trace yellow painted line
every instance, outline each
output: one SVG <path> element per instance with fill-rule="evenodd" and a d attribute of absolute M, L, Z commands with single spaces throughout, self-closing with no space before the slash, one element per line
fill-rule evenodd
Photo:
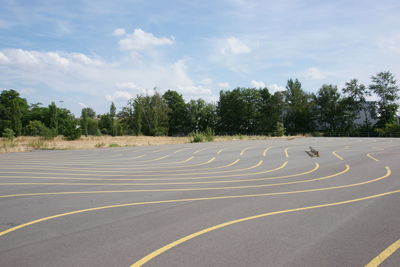
<path fill-rule="evenodd" d="M 379 160 L 372 156 L 371 153 L 368 153 L 367 156 L 368 157 L 372 159 L 377 162 L 379 162 Z"/>
<path fill-rule="evenodd" d="M 262 155 L 264 156 L 262 157 L 266 157 L 267 152 L 272 148 L 270 147 L 269 147 L 264 150 Z"/>
<path fill-rule="evenodd" d="M 163 149 L 159 149 L 151 152 L 152 153 L 156 153 L 161 152 L 169 149 L 167 148 L 161 148 Z"/>
<path fill-rule="evenodd" d="M 198 150 L 192 153 L 195 154 L 196 154 L 203 151 L 207 149 L 208 148 L 205 148 Z"/>
<path fill-rule="evenodd" d="M 134 177 L 139 176 L 139 177 L 176 176 L 181 176 L 190 175 L 190 177 L 182 177 L 179 179 L 192 179 L 190 178 L 198 179 L 199 177 L 195 178 L 191 175 L 217 174 L 224 173 L 237 172 L 249 170 L 259 167 L 263 164 L 263 160 L 261 160 L 257 163 L 249 167 L 238 169 L 219 171 L 207 172 L 179 173 L 157 174 L 94 174 L 98 177 L 100 176 L 103 177 Z M 153 180 L 169 180 L 169 178 L 163 179 L 158 178 L 154 179 L 144 178 L 146 179 L 128 178 L 91 178 L 80 177 L 76 178 L 67 177 L 49 176 L 43 176 L 39 177 L 35 176 L 18 176 L 0 175 L 0 178 L 7 178 L 14 179 L 12 178 L 21 179 L 41 179 L 64 180 L 107 180 L 116 181 L 123 180 L 121 181 L 138 180 L 144 180 L 148 181 Z M 38 172 L 27 172 L 3 171 L 0 173 L 7 174 L 17 174 L 56 175 L 61 173 Z M 62 173 L 60 174 L 66 176 L 82 176 L 82 174 L 76 173 Z M 240 160 L 236 160 L 236 161 L 232 163 L 226 166 L 232 166 Z M 221 176 L 207 176 L 213 178 L 220 178 Z M 222 176 L 224 177 L 230 177 L 228 176 Z"/>
<path fill-rule="evenodd" d="M 169 155 L 165 155 L 167 156 L 163 156 L 159 158 L 148 160 L 140 161 L 140 163 L 145 163 L 158 161 L 169 157 Z"/>
<path fill-rule="evenodd" d="M 380 265 L 381 264 L 395 252 L 400 248 L 400 239 L 393 243 L 367 264 L 366 263 L 365 267 L 376 267 Z"/>
<path fill-rule="evenodd" d="M 217 153 L 218 155 L 224 150 L 226 149 L 224 148 L 222 149 L 220 149 Z"/>
<path fill-rule="evenodd" d="M 285 157 L 288 158 L 289 158 L 288 149 L 290 148 L 285 148 L 284 153 L 285 153 Z"/>
<path fill-rule="evenodd" d="M 158 256 L 171 249 L 179 245 L 192 239 L 205 234 L 209 232 L 229 226 L 235 224 L 274 215 L 296 212 L 314 209 L 342 205 L 380 197 L 392 194 L 399 193 L 399 190 L 392 191 L 383 193 L 360 198 L 337 202 L 323 204 L 311 206 L 282 210 L 260 214 L 239 219 L 230 221 L 223 223 L 207 228 L 186 236 L 168 244 L 156 250 L 142 258 L 138 261 L 131 265 L 131 267 L 136 267 L 141 266 L 146 263 Z"/>
<path fill-rule="evenodd" d="M 77 180 L 75 179 L 82 180 L 129 180 L 127 181 L 134 180 L 181 180 L 200 179 L 204 179 L 225 178 L 243 176 L 244 174 L 232 174 L 234 175 L 212 176 L 190 177 L 172 178 L 168 178 L 146 179 L 111 179 L 89 178 L 64 178 L 60 177 L 52 178 L 49 179 L 70 180 Z M 162 183 L 52 183 L 48 182 L 40 183 L 24 182 L 22 183 L 0 183 L 0 185 L 40 185 L 38 184 L 45 185 L 158 185 Z M 251 175 L 255 175 L 267 173 L 276 171 L 285 167 L 289 163 L 285 161 L 282 165 L 276 168 L 260 172 L 250 173 L 245 174 L 247 176 Z M 35 177 L 22 177 L 29 179 L 35 179 Z M 44 179 L 46 178 L 38 177 L 40 179 Z M 16 177 L 18 176 L 13 176 Z M 168 183 L 171 184 L 173 183 Z"/>
<path fill-rule="evenodd" d="M 252 147 L 246 147 L 248 148 L 243 148 L 245 149 L 241 150 L 240 155 L 243 156 L 246 151 Z"/>
<path fill-rule="evenodd" d="M 124 193 L 143 192 L 143 190 L 108 190 L 106 191 L 89 191 L 67 192 L 59 192 L 37 193 L 14 194 L 12 195 L 0 195 L 0 198 L 27 196 L 51 195 L 77 194 L 89 194 L 112 193 Z M 301 173 L 297 173 L 289 175 L 272 177 L 258 178 L 254 179 L 240 180 L 224 181 L 227 182 L 233 182 L 252 181 L 269 180 L 289 178 L 299 176 L 305 175 L 313 172 L 319 169 L 319 164 L 316 163 L 316 166 L 312 169 Z M 174 191 L 183 191 L 179 189 L 157 189 L 155 190 L 150 190 L 145 192 Z M 327 177 L 316 178 L 319 179 L 325 179 L 343 174 L 343 171 Z M 200 189 L 193 188 L 191 189 L 185 189 L 185 191 L 192 190 L 190 191 L 195 191 Z M 347 172 L 347 166 L 345 170 Z M 280 185 L 282 184 L 277 184 Z M 262 186 L 264 185 L 259 185 Z"/>
<path fill-rule="evenodd" d="M 344 159 L 340 156 L 338 155 L 336 151 L 333 151 L 332 154 L 337 158 L 343 161 Z"/>
<path fill-rule="evenodd" d="M 177 150 L 173 153 L 175 154 L 181 152 L 181 151 L 189 149 L 190 148 L 184 148 Z"/>
<path fill-rule="evenodd" d="M 284 192 L 267 193 L 259 194 L 240 195 L 222 196 L 217 197 L 195 198 L 182 199 L 166 200 L 157 201 L 139 202 L 123 204 L 104 206 L 73 211 L 69 212 L 46 217 L 35 220 L 25 223 L 19 225 L 5 230 L 0 232 L 0 236 L 2 236 L 28 226 L 53 219 L 70 215 L 93 211 L 113 208 L 144 205 L 155 204 L 171 203 L 186 202 L 208 200 L 233 199 L 240 198 L 261 197 L 279 195 L 293 194 L 311 192 L 330 190 L 341 188 L 352 187 L 377 181 L 385 178 L 391 176 L 391 171 L 389 167 L 386 167 L 387 172 L 384 176 L 371 180 L 359 183 L 340 186 L 304 190 Z M 388 192 L 379 195 L 387 195 L 391 193 Z M 392 191 L 393 192 L 400 192 L 400 190 Z"/>
<path fill-rule="evenodd" d="M 160 168 L 165 169 L 170 169 L 172 168 L 176 170 L 178 168 L 184 168 L 201 166 L 209 164 L 215 160 L 217 158 L 213 157 L 211 159 L 205 162 L 196 164 L 180 166 L 165 166 L 143 165 L 136 165 L 136 167 L 143 166 L 139 168 L 129 167 L 125 167 L 105 168 L 105 171 L 109 170 L 113 170 L 112 173 L 115 170 L 143 170 L 143 167 L 147 167 L 152 169 L 156 169 Z M 49 170 L 71 170 L 71 168 L 69 167 L 51 167 L 43 165 L 44 166 L 38 166 L 20 167 L 19 169 L 24 169 L 28 168 L 37 169 L 41 169 L 45 168 Z M 177 162 L 173 162 L 167 163 L 173 165 L 171 164 L 185 163 L 192 160 L 194 157 L 192 156 L 187 159 L 182 161 Z M 89 169 L 92 169 L 90 168 L 78 169 L 74 168 L 73 170 L 84 171 L 82 170 L 87 170 L 87 172 L 97 172 Z M 159 165 L 164 164 L 168 164 L 166 163 L 158 163 Z M 103 168 L 101 171 L 97 171 L 98 172 L 104 172 Z M 19 168 L 17 167 L 13 167 L 13 169 L 17 169 Z M 217 167 L 215 168 L 219 168 L 221 167 Z M 96 168 L 96 170 L 100 169 Z M 122 165 L 125 166 L 127 165 Z M 9 167 L 11 166 L 6 166 Z M 165 171 L 167 170 L 162 170 Z"/>

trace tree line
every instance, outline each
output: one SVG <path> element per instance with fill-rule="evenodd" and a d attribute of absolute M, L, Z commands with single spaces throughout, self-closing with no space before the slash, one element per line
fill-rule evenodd
<path fill-rule="evenodd" d="M 113 102 L 106 114 L 96 114 L 92 108 L 83 108 L 80 117 L 76 118 L 68 109 L 59 107 L 53 102 L 46 107 L 39 103 L 30 104 L 14 90 L 3 90 L 0 95 L 0 132 L 3 136 L 16 135 L 42 136 L 46 138 L 62 135 L 71 140 L 76 139 L 83 135 L 144 135 L 157 136 L 168 135 L 172 136 L 189 134 L 193 132 L 214 132 L 218 134 L 254 134 L 271 135 L 316 133 L 327 134 L 347 133 L 352 135 L 367 132 L 379 134 L 395 133 L 400 134 L 397 115 L 399 95 L 399 87 L 392 73 L 386 70 L 371 77 L 371 83 L 367 86 L 354 79 L 347 82 L 341 90 L 335 85 L 325 84 L 315 93 L 307 93 L 298 79 L 288 79 L 286 90 L 272 93 L 266 88 L 236 88 L 232 90 L 220 91 L 219 100 L 215 103 L 208 103 L 202 99 L 192 100 L 185 102 L 181 94 L 173 90 L 168 90 L 162 95 L 157 91 L 152 95 L 138 95 L 132 99 L 118 113 Z M 375 96 L 376 101 L 366 101 L 371 94 Z"/>

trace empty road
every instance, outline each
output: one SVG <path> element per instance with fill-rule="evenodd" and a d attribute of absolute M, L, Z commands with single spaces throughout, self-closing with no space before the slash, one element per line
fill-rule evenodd
<path fill-rule="evenodd" d="M 71 151 L 40 151 L 0 155 L 0 266 L 251 266 L 400 266 L 400 146 L 400 139 L 380 138 L 297 138 L 247 141 L 237 141 Z M 319 151 L 319 157 L 312 157 L 306 153 L 310 146 Z"/>

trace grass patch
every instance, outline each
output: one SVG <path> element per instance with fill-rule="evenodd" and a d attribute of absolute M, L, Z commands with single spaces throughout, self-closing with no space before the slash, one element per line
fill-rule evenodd
<path fill-rule="evenodd" d="M 120 147 L 120 145 L 113 143 L 108 145 L 110 146 L 108 147 Z"/>

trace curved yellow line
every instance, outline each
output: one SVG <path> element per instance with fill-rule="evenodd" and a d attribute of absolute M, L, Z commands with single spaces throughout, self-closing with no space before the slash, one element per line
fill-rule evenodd
<path fill-rule="evenodd" d="M 373 259 L 367 264 L 366 263 L 365 267 L 376 267 L 380 265 L 381 264 L 395 252 L 400 248 L 400 239 L 393 243 L 388 247 L 384 250 L 377 256 Z"/>
<path fill-rule="evenodd" d="M 89 191 L 67 192 L 59 192 L 37 193 L 28 193 L 22 194 L 4 195 L 0 195 L 0 198 L 12 197 L 27 196 L 51 195 L 55 195 L 78 194 L 88 194 L 111 193 L 123 193 L 144 192 L 141 190 L 110 190 L 106 191 L 102 190 L 104 191 Z M 311 173 L 315 171 L 320 167 L 318 163 L 316 163 L 316 166 L 312 169 L 301 173 L 297 173 L 289 175 L 272 177 L 260 178 L 241 180 L 236 180 L 220 181 L 223 182 L 229 182 L 256 181 L 265 180 L 280 179 L 293 177 L 305 175 Z M 154 190 L 150 190 L 151 192 L 164 191 L 176 191 L 176 189 L 158 189 Z M 196 190 L 198 189 L 194 188 L 190 190 Z M 318 178 L 316 179 L 320 179 L 322 178 Z M 338 173 L 341 174 L 341 172 Z"/>
<path fill-rule="evenodd" d="M 74 178 L 52 177 L 47 178 L 43 177 L 36 177 L 14 176 L 8 176 L 8 178 L 16 178 L 21 179 L 19 178 L 32 179 L 42 179 L 65 180 L 104 180 L 127 181 L 141 181 L 146 180 L 144 181 L 157 180 L 185 180 L 206 179 L 225 178 L 242 176 L 245 174 L 230 174 L 232 175 L 209 176 L 190 177 L 170 178 L 148 178 L 144 179 L 136 178 L 131 178 L 133 179 L 128 178 L 124 179 L 124 178 L 111 179 L 103 178 Z M 96 183 L 51 183 L 0 183 L 0 185 L 25 185 L 29 184 L 31 185 L 36 184 L 36 185 L 40 184 L 45 185 L 145 185 L 145 184 L 136 184 L 110 183 L 106 184 Z M 289 163 L 286 161 L 280 166 L 276 168 L 259 172 L 248 173 L 244 175 L 255 175 L 267 173 L 276 171 L 281 169 L 285 167 Z M 148 185 L 154 185 L 157 183 L 145 183 Z"/>
<path fill-rule="evenodd" d="M 168 244 L 153 252 L 147 255 L 138 261 L 131 265 L 131 267 L 136 267 L 141 266 L 146 263 L 163 253 L 177 246 L 194 238 L 215 230 L 238 223 L 261 218 L 274 215 L 301 211 L 319 208 L 335 206 L 347 204 L 361 201 L 380 197 L 400 192 L 399 190 L 392 191 L 383 193 L 360 198 L 337 202 L 323 204 L 298 208 L 277 211 L 260 214 L 239 219 L 230 221 L 214 226 L 210 227 L 186 236 Z"/>
<path fill-rule="evenodd" d="M 313 189 L 303 190 L 285 192 L 281 192 L 258 194 L 244 195 L 222 196 L 217 197 L 199 198 L 182 199 L 168 200 L 156 201 L 140 202 L 123 204 L 104 206 L 73 211 L 69 212 L 46 217 L 31 221 L 8 229 L 0 232 L 0 236 L 2 236 L 28 226 L 53 219 L 70 215 L 99 210 L 114 208 L 123 207 L 144 205 L 155 204 L 170 203 L 185 202 L 207 200 L 232 199 L 239 198 L 260 197 L 278 195 L 293 194 L 309 192 L 323 191 L 336 189 L 341 188 L 345 188 L 357 186 L 377 181 L 388 177 L 391 175 L 391 171 L 389 167 L 385 167 L 387 172 L 384 176 L 371 180 L 359 183 L 351 184 L 347 185 L 330 187 Z"/>
<path fill-rule="evenodd" d="M 169 176 L 178 176 L 191 175 L 210 174 L 214 174 L 234 172 L 249 170 L 256 168 L 262 165 L 263 161 L 262 159 L 257 163 L 249 167 L 239 169 L 219 171 L 207 172 L 180 173 L 164 174 L 166 173 L 160 174 L 100 174 L 95 174 L 96 176 L 107 177 L 127 177 L 125 176 L 134 177 L 138 176 L 141 177 L 146 177 Z M 150 179 L 118 179 L 96 178 L 87 178 L 81 177 L 77 178 L 55 177 L 48 176 L 38 177 L 18 176 L 0 175 L 0 178 L 13 178 L 22 179 L 26 178 L 33 179 L 41 179 L 64 180 L 124 180 L 152 180 Z M 1 174 L 24 174 L 47 175 L 52 175 L 75 176 L 86 176 L 91 174 L 69 173 L 61 173 L 39 172 L 30 172 L 8 171 L 2 171 Z M 231 166 L 237 163 L 240 160 L 238 159 L 230 164 L 225 166 Z M 207 168 L 203 170 L 208 170 Z"/>
<path fill-rule="evenodd" d="M 290 148 L 285 148 L 284 153 L 285 153 L 285 157 L 288 158 L 289 158 L 288 149 Z"/>

